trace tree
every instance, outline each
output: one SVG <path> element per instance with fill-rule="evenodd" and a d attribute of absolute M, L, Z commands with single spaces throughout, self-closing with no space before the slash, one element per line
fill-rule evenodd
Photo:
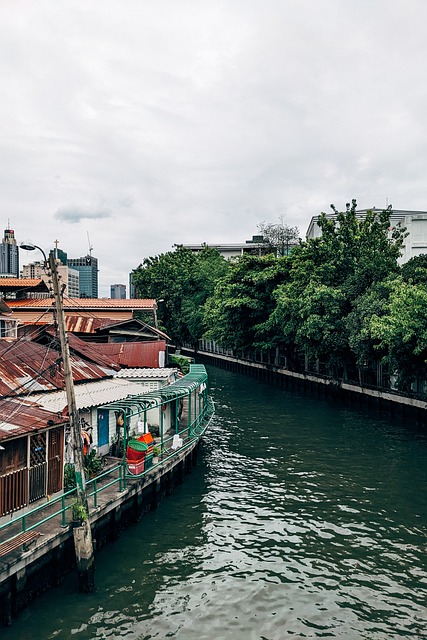
<path fill-rule="evenodd" d="M 416 284 L 427 284 L 427 254 L 422 254 L 412 258 L 401 267 L 401 273 L 404 281 L 409 283 Z"/>
<path fill-rule="evenodd" d="M 389 366 L 391 373 L 396 372 L 398 388 L 406 392 L 410 391 L 412 382 L 418 377 L 425 377 L 427 353 L 427 292 L 424 284 L 412 284 L 406 282 L 400 277 L 389 283 L 390 294 L 385 313 L 381 315 L 373 314 L 370 323 L 370 329 L 372 336 L 378 340 L 378 348 L 384 349 L 386 353 L 384 360 Z"/>
<path fill-rule="evenodd" d="M 399 270 L 398 261 L 406 230 L 399 228 L 390 229 L 390 208 L 383 211 L 370 210 L 362 217 L 357 215 L 356 201 L 347 204 L 344 212 L 340 212 L 332 205 L 335 214 L 333 218 L 321 214 L 318 223 L 322 232 L 321 236 L 301 243 L 294 248 L 290 257 L 291 263 L 289 282 L 278 287 L 274 294 L 277 304 L 264 326 L 265 333 L 276 333 L 289 358 L 293 356 L 293 344 L 309 357 L 323 358 L 328 366 L 331 374 L 336 375 L 338 366 L 347 367 L 353 364 L 354 360 L 349 343 L 349 327 L 345 318 L 351 313 L 355 301 L 375 283 L 381 281 L 391 273 L 397 274 Z"/>
<path fill-rule="evenodd" d="M 266 256 L 243 255 L 230 264 L 229 272 L 217 282 L 213 296 L 206 301 L 205 308 L 205 315 L 206 337 L 218 341 L 222 346 L 238 350 L 254 349 L 260 339 L 259 328 L 267 319 L 275 304 L 272 294 L 278 283 L 283 282 L 287 278 L 289 270 L 289 262 L 287 258 L 277 258 L 271 254 Z"/>
<path fill-rule="evenodd" d="M 348 333 L 348 338 L 349 346 L 355 358 L 359 373 L 359 382 L 362 382 L 362 371 L 367 369 L 370 366 L 374 370 L 375 365 L 386 356 L 386 349 L 380 347 L 380 341 L 373 335 L 372 330 L 371 321 L 373 316 L 381 317 L 386 313 L 390 292 L 390 283 L 393 279 L 393 275 L 391 277 L 383 281 L 376 282 L 353 302 L 351 311 L 345 319 L 346 328 Z"/>
<path fill-rule="evenodd" d="M 213 291 L 214 285 L 217 279 L 226 272 L 228 265 L 224 258 L 214 249 L 206 247 L 198 254 L 179 245 L 176 250 L 144 259 L 143 263 L 134 271 L 134 282 L 137 290 L 141 296 L 164 300 L 159 307 L 158 316 L 166 331 L 178 346 L 189 341 L 195 345 L 202 334 L 203 305 L 207 298 Z"/>
<path fill-rule="evenodd" d="M 258 225 L 258 229 L 263 236 L 264 241 L 271 246 L 277 256 L 281 257 L 289 255 L 292 246 L 298 243 L 300 239 L 298 226 L 292 227 L 284 223 L 284 218 L 283 214 L 279 216 L 279 223 L 267 223 L 263 221 Z"/>

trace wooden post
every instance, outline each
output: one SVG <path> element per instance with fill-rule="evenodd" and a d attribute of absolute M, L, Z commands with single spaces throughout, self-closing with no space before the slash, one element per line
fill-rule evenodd
<path fill-rule="evenodd" d="M 78 577 L 79 591 L 85 593 L 92 593 L 94 590 L 94 572 L 95 568 L 94 561 L 93 547 L 90 523 L 87 519 L 82 525 L 73 529 L 73 534 L 76 558 Z"/>
<path fill-rule="evenodd" d="M 49 256 L 49 264 L 52 275 L 52 280 L 54 293 L 58 327 L 62 354 L 65 383 L 74 459 L 74 464 L 76 480 L 77 502 L 83 506 L 89 515 L 83 460 L 83 452 L 80 423 L 75 397 L 68 341 L 65 328 L 65 318 L 62 299 L 63 292 L 60 288 L 55 256 L 52 252 Z M 81 591 L 93 591 L 94 585 L 93 574 L 94 570 L 93 547 L 90 524 L 88 519 L 79 529 L 83 529 L 79 534 L 75 534 L 74 538 L 77 568 L 79 576 L 79 587 Z"/>

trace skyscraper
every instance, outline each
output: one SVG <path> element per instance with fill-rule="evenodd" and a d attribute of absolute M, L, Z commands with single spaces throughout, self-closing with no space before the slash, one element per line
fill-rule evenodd
<path fill-rule="evenodd" d="M 14 230 L 10 229 L 6 229 L 4 232 L 4 237 L 0 246 L 0 277 L 19 277 L 19 251 L 14 234 Z"/>
<path fill-rule="evenodd" d="M 110 294 L 112 299 L 125 299 L 126 297 L 126 285 L 122 284 L 114 284 L 110 286 Z"/>
<path fill-rule="evenodd" d="M 90 255 L 87 255 L 83 257 L 74 259 L 67 258 L 67 265 L 73 269 L 79 271 L 79 284 L 80 298 L 98 298 L 98 259 Z"/>

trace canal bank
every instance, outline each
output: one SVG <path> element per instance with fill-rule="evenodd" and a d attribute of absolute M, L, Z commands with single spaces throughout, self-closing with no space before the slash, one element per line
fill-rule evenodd
<path fill-rule="evenodd" d="M 193 349 L 184 346 L 180 351 L 185 355 L 196 358 L 198 362 L 208 365 L 213 365 L 226 370 L 247 375 L 290 391 L 300 392 L 318 398 L 330 398 L 347 405 L 373 412 L 394 416 L 399 419 L 408 419 L 423 425 L 427 424 L 427 400 L 419 397 L 411 397 L 395 391 L 356 385 L 324 376 L 317 376 L 311 373 L 299 373 L 268 363 L 257 362 L 225 354 Z"/>

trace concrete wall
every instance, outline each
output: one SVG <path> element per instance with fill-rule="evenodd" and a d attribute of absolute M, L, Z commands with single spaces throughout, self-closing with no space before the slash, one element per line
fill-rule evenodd
<path fill-rule="evenodd" d="M 10 625 L 14 617 L 31 601 L 44 591 L 60 584 L 66 574 L 75 569 L 75 561 L 72 525 L 65 528 L 51 525 L 52 534 L 45 537 L 45 541 L 34 549 L 11 558 L 7 556 L 1 564 L 0 575 L 0 618 L 3 625 Z M 151 472 L 150 476 L 131 482 L 125 492 L 114 491 L 111 499 L 103 506 L 91 513 L 90 520 L 96 550 L 108 543 L 117 539 L 122 531 L 131 524 L 139 521 L 143 515 L 156 507 L 162 499 L 171 494 L 176 486 L 182 483 L 187 472 L 188 474 L 196 463 L 199 444 L 198 440 L 193 445 Z"/>

